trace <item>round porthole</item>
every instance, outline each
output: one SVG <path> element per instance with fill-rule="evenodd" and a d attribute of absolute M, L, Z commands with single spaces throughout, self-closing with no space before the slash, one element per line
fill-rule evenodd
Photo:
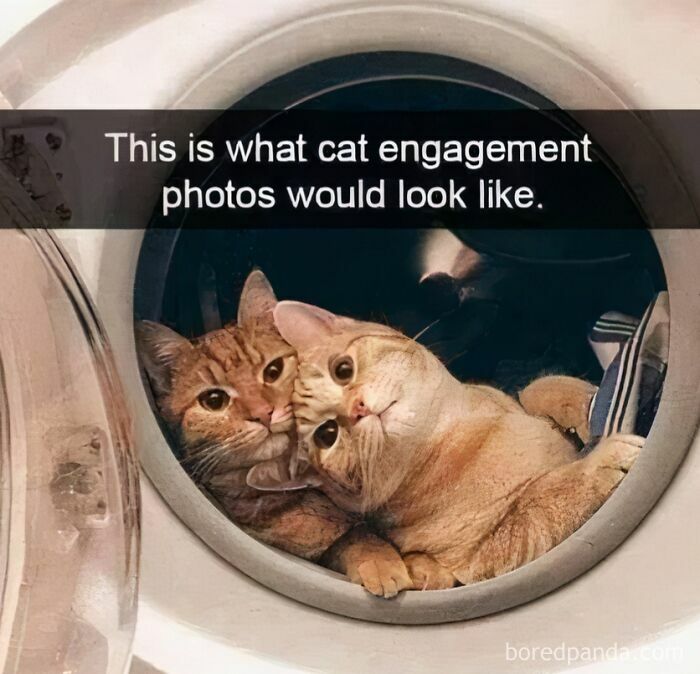
<path fill-rule="evenodd" d="M 393 623 L 434 623 L 480 616 L 536 598 L 584 572 L 622 542 L 657 500 L 679 463 L 695 427 L 697 412 L 675 393 L 695 384 L 698 372 L 676 364 L 690 337 L 693 297 L 686 289 L 695 275 L 687 244 L 692 232 L 658 231 L 653 238 L 646 230 L 631 229 L 623 234 L 599 235 L 588 247 L 572 242 L 563 230 L 556 246 L 544 245 L 535 232 L 524 233 L 514 242 L 492 234 L 472 232 L 465 238 L 470 248 L 493 260 L 503 282 L 474 289 L 473 307 L 490 328 L 488 339 L 467 320 L 450 325 L 435 347 L 457 377 L 487 380 L 512 393 L 538 372 L 557 370 L 599 381 L 603 373 L 587 343 L 585 326 L 611 304 L 639 317 L 656 294 L 669 290 L 672 320 L 668 370 L 661 402 L 646 446 L 634 470 L 604 506 L 572 536 L 537 560 L 498 578 L 441 592 L 409 592 L 392 601 L 374 600 L 357 587 L 330 572 L 259 543 L 229 521 L 218 507 L 197 488 L 178 462 L 176 440 L 170 437 L 170 449 L 163 440 L 169 429 L 151 424 L 144 459 L 146 471 L 170 504 L 204 541 L 238 568 L 268 586 L 305 603 L 353 617 Z M 408 332 L 428 340 L 436 309 L 445 298 L 438 288 L 421 285 L 431 244 L 430 221 L 423 229 L 350 231 L 328 230 L 211 229 L 147 230 L 141 244 L 135 286 L 135 319 L 163 322 L 187 337 L 196 337 L 236 317 L 238 292 L 252 267 L 262 267 L 281 298 L 299 299 L 367 319 L 382 315 Z M 242 101 L 242 106 L 279 108 L 303 101 L 308 105 L 334 99 L 339 106 L 347 95 L 388 107 L 398 101 L 411 106 L 411 96 L 434 105 L 494 105 L 552 106 L 545 98 L 492 71 L 450 58 L 414 54 L 359 54 L 313 65 L 272 82 Z M 360 250 L 367 270 L 360 279 L 347 279 L 317 254 L 320 249 L 342 250 L 350 258 Z M 605 204 L 638 222 L 654 221 L 649 209 L 639 205 L 624 182 L 619 182 L 619 189 Z M 515 329 L 527 325 L 527 348 L 508 340 Z M 369 76 L 360 83 L 352 80 L 361 59 Z M 544 310 L 545 306 L 564 307 L 566 322 Z M 391 247 L 390 261 L 382 252 Z"/>

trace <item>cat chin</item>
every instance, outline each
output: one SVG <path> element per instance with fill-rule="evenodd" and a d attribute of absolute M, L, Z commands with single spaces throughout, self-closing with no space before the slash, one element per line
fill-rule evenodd
<path fill-rule="evenodd" d="M 273 437 L 280 434 L 286 434 L 293 430 L 295 425 L 294 418 L 290 416 L 290 418 L 276 423 L 271 424 L 270 429 Z"/>
<path fill-rule="evenodd" d="M 317 467 L 317 471 L 323 492 L 342 509 L 351 512 L 361 512 L 362 506 L 362 497 L 361 490 L 355 487 L 349 486 L 331 472 L 325 470 L 321 467 Z"/>
<path fill-rule="evenodd" d="M 273 459 L 281 457 L 290 447 L 290 435 L 286 432 L 276 432 L 276 428 L 256 449 L 253 453 L 258 461 Z"/>

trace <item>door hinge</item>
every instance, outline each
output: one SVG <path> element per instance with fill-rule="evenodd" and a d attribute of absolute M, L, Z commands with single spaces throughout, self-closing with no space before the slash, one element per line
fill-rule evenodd
<path fill-rule="evenodd" d="M 61 182 L 64 176 L 65 166 L 65 133 L 60 127 L 50 124 L 38 124 L 24 127 L 0 128 L 0 160 L 42 210 L 50 226 L 66 226 L 71 220 L 72 212 L 61 189 Z"/>

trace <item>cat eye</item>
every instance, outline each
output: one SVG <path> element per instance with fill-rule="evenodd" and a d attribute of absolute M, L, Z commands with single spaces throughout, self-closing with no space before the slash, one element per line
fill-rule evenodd
<path fill-rule="evenodd" d="M 279 379 L 284 369 L 284 359 L 280 357 L 271 361 L 263 370 L 263 379 L 265 383 L 273 383 Z"/>
<path fill-rule="evenodd" d="M 328 420 L 319 426 L 315 431 L 313 437 L 315 444 L 321 449 L 330 449 L 335 443 L 338 437 L 339 431 L 338 423 L 334 420 Z"/>
<path fill-rule="evenodd" d="M 221 411 L 227 406 L 230 400 L 230 395 L 221 389 L 211 389 L 199 394 L 198 401 L 202 407 L 209 411 Z"/>
<path fill-rule="evenodd" d="M 337 358 L 333 361 L 330 368 L 333 379 L 340 384 L 346 384 L 351 380 L 354 374 L 354 363 L 352 357 L 345 355 Z"/>

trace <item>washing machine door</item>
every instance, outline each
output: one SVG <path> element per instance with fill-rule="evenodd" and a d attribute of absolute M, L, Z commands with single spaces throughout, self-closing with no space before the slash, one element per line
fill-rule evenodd
<path fill-rule="evenodd" d="M 48 229 L 29 229 L 43 223 L 43 213 L 0 163 L 0 670 L 5 674 L 115 674 L 124 671 L 128 663 L 135 620 L 137 581 L 139 516 L 137 472 L 121 390 L 100 322 L 73 267 Z"/>

